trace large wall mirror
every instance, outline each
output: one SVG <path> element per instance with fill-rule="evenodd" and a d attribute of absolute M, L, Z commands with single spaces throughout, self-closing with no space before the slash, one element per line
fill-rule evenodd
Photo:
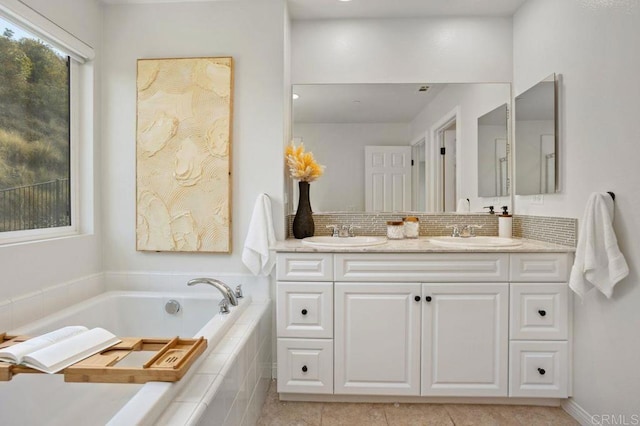
<path fill-rule="evenodd" d="M 554 73 L 515 98 L 515 191 L 516 195 L 528 195 L 554 193 L 558 190 L 558 154 L 557 109 L 557 90 L 556 76 Z"/>
<path fill-rule="evenodd" d="M 479 123 L 478 118 L 495 109 L 508 104 L 511 95 L 510 84 L 498 83 L 432 84 L 418 83 L 414 84 L 361 84 L 293 85 L 293 134 L 294 141 L 304 143 L 307 150 L 312 151 L 318 162 L 326 166 L 325 174 L 311 185 L 311 200 L 314 212 L 380 212 L 403 211 L 430 212 L 455 212 L 460 199 L 471 199 L 471 211 L 479 211 L 489 202 L 478 199 L 478 159 L 485 156 L 484 149 L 478 146 Z M 495 146 L 490 146 L 486 155 L 493 158 L 495 154 Z M 497 193 L 485 196 L 501 196 Z M 499 202 L 508 204 L 508 199 Z"/>

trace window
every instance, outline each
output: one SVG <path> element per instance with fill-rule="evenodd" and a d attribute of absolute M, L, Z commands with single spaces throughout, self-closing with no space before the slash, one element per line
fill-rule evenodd
<path fill-rule="evenodd" d="M 72 159 L 71 142 L 71 75 L 77 64 L 63 51 L 0 15 L 0 239 L 12 241 L 30 239 L 51 231 L 72 231 L 75 220 L 72 200 L 73 196 L 71 177 Z"/>

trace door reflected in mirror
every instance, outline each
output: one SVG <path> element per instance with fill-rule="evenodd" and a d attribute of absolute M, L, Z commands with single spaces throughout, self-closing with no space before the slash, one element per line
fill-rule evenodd
<path fill-rule="evenodd" d="M 459 198 L 471 200 L 471 211 L 480 212 L 486 203 L 478 198 L 477 164 L 478 146 L 478 117 L 500 105 L 508 104 L 511 94 L 510 83 L 474 83 L 438 84 L 418 83 L 414 84 L 361 84 L 293 85 L 293 91 L 297 96 L 293 103 L 292 137 L 303 144 L 326 169 L 322 178 L 313 183 L 310 194 L 314 212 L 355 212 L 376 211 L 455 212 Z M 295 208 L 297 196 L 292 192 L 292 207 Z M 508 199 L 501 202 L 508 205 Z"/>
<path fill-rule="evenodd" d="M 557 156 L 558 148 L 557 121 L 557 91 L 556 76 L 553 74 L 515 98 L 515 161 L 516 195 L 528 195 L 553 193 L 557 191 L 558 160 Z"/>
<path fill-rule="evenodd" d="M 478 195 L 483 197 L 509 196 L 509 161 L 508 128 L 508 109 L 506 103 L 478 118 Z"/>

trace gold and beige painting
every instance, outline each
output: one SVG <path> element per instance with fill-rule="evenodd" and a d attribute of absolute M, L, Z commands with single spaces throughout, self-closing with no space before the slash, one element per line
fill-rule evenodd
<path fill-rule="evenodd" d="M 137 60 L 137 142 L 136 152 L 137 172 L 137 251 L 231 252 L 230 231 L 230 166 L 232 111 L 233 65 L 231 57 L 217 58 L 147 59 Z"/>

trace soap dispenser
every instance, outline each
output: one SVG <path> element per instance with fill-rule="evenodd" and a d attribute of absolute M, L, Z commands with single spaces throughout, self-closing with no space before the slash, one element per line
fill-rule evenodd
<path fill-rule="evenodd" d="M 498 218 L 499 224 L 499 237 L 504 238 L 512 238 L 512 216 L 508 212 L 508 207 L 503 205 L 502 210 L 502 214 Z"/>

